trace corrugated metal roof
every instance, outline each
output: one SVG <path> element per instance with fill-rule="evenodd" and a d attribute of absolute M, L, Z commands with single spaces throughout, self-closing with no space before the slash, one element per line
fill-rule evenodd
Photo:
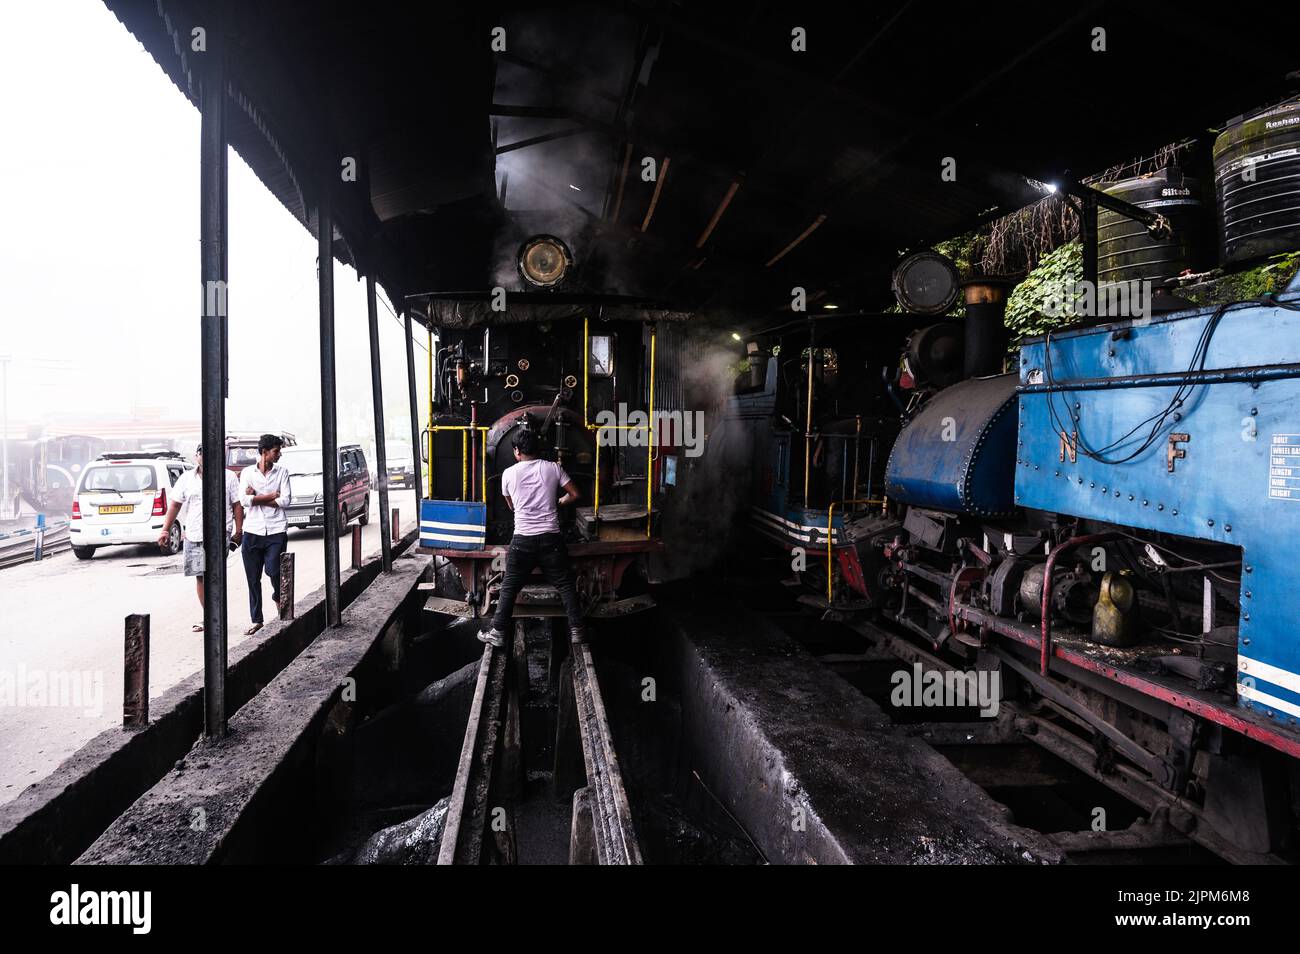
<path fill-rule="evenodd" d="M 226 17 L 231 144 L 286 207 L 307 227 L 322 183 L 330 183 L 342 243 L 336 254 L 374 272 L 395 301 L 412 291 L 485 288 L 514 280 L 511 258 L 528 229 L 558 233 L 576 253 L 583 290 L 647 297 L 682 308 L 777 309 L 788 303 L 791 285 L 839 289 L 847 307 L 873 307 L 888 301 L 888 274 L 900 250 L 960 233 L 993 208 L 1010 209 L 1034 198 L 1023 178 L 1085 173 L 1204 129 L 1280 92 L 1294 37 L 1275 17 L 1231 17 L 1164 4 L 964 5 L 894 0 L 847 13 L 842 5 L 644 4 L 396 3 L 105 0 L 179 88 L 195 101 L 202 62 L 188 47 L 191 28 Z M 363 179 L 354 185 L 335 181 L 341 156 L 358 158 Z M 646 158 L 667 169 L 661 180 L 642 180 Z M 705 241 L 701 240 L 733 183 L 739 184 Z M 944 158 L 956 160 L 956 182 L 940 178 Z M 791 48 L 794 27 L 806 30 L 806 52 Z M 490 48 L 497 26 L 505 29 L 505 51 Z M 1106 51 L 1094 50 L 1097 26 L 1106 29 Z"/>

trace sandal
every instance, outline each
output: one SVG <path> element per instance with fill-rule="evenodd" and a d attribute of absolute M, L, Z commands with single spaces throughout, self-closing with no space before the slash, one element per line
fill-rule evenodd
<path fill-rule="evenodd" d="M 261 629 L 263 625 L 262 623 L 253 623 L 244 633 L 245 636 L 251 636 Z"/>

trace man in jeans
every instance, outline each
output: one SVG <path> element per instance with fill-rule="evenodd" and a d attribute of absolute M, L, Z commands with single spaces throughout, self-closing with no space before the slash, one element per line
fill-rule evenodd
<path fill-rule="evenodd" d="M 533 432 L 523 431 L 514 439 L 514 455 L 517 462 L 503 472 L 501 486 L 507 504 L 514 512 L 514 533 L 508 550 L 506 566 L 491 629 L 479 633 L 479 639 L 498 647 L 503 645 L 518 593 L 535 566 L 540 565 L 549 583 L 556 588 L 564 604 L 574 643 L 583 641 L 582 614 L 577 597 L 574 572 L 559 527 L 557 506 L 575 502 L 579 496 L 578 489 L 560 465 L 540 458 L 538 437 Z"/>
<path fill-rule="evenodd" d="M 251 626 L 244 633 L 251 636 L 263 626 L 262 597 L 262 571 L 271 578 L 273 601 L 278 605 L 280 597 L 280 560 L 287 543 L 287 520 L 284 508 L 290 504 L 291 490 L 287 469 L 278 464 L 283 442 L 277 435 L 265 434 L 259 438 L 257 462 L 244 468 L 238 481 L 246 514 L 243 529 L 242 557 L 248 582 Z"/>

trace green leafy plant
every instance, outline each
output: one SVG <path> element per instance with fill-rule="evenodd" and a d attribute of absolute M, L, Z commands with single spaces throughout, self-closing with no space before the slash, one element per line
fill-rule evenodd
<path fill-rule="evenodd" d="M 1044 302 L 1054 293 L 1059 299 L 1065 296 L 1065 285 L 1081 282 L 1083 265 L 1082 246 L 1079 241 L 1072 241 L 1057 248 L 1042 257 L 1037 265 L 1014 289 L 1009 297 L 1005 315 L 1005 324 L 1011 331 L 1013 338 L 1039 335 L 1071 323 L 1076 319 L 1067 315 L 1053 317 L 1042 313 Z"/>
<path fill-rule="evenodd" d="M 1257 298 L 1263 295 L 1283 291 L 1300 268 L 1300 250 L 1275 255 L 1259 265 L 1242 271 L 1219 275 L 1202 284 L 1178 289 L 1177 295 L 1202 306 Z"/>

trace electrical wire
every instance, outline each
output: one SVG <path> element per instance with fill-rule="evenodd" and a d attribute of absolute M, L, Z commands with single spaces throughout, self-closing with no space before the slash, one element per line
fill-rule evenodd
<path fill-rule="evenodd" d="M 1260 305 L 1300 311 L 1300 306 L 1293 302 L 1282 302 L 1269 294 L 1258 298 L 1224 303 L 1217 307 L 1200 334 L 1189 365 L 1166 406 L 1135 425 L 1123 435 L 1101 448 L 1089 447 L 1083 436 L 1081 416 L 1070 412 L 1064 388 L 1059 391 L 1066 405 L 1065 413 L 1075 421 L 1071 429 L 1076 436 L 1071 439 L 1058 413 L 1056 404 L 1057 386 L 1052 366 L 1051 351 L 1051 331 L 1045 337 L 1044 370 L 1048 411 L 1054 429 L 1060 439 L 1074 444 L 1077 451 L 1102 464 L 1119 465 L 1133 460 L 1144 453 L 1158 441 L 1170 418 L 1177 413 L 1198 385 L 1192 378 L 1204 369 L 1210 344 L 1222 318 L 1230 308 L 1248 305 Z M 1147 424 L 1151 424 L 1150 430 L 1137 448 L 1126 456 L 1115 458 L 1105 456 L 1123 445 Z"/>

